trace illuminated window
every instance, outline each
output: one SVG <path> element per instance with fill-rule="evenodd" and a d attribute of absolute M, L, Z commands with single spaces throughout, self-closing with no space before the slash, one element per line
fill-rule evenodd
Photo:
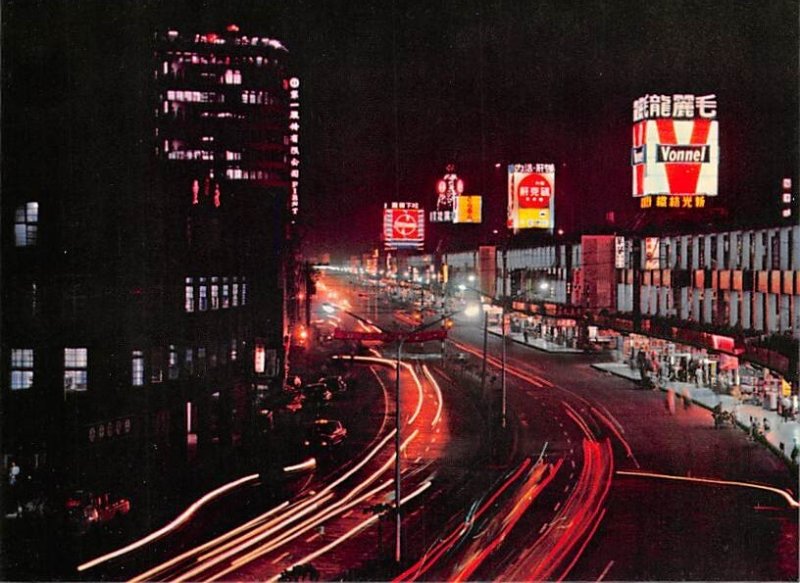
<path fill-rule="evenodd" d="M 64 387 L 66 392 L 77 392 L 86 391 L 88 387 L 88 348 L 64 348 Z"/>
<path fill-rule="evenodd" d="M 33 349 L 11 349 L 11 390 L 29 389 L 33 384 L 33 377 L 34 353 Z"/>
<path fill-rule="evenodd" d="M 37 241 L 38 213 L 38 202 L 28 202 L 17 208 L 15 214 L 15 226 L 14 230 L 15 236 L 15 243 L 16 247 L 34 246 Z"/>
<path fill-rule="evenodd" d="M 219 286 L 217 277 L 211 277 L 211 309 L 215 310 L 219 309 Z"/>
<path fill-rule="evenodd" d="M 236 308 L 239 304 L 239 288 L 238 279 L 234 278 L 232 286 L 232 305 Z"/>
<path fill-rule="evenodd" d="M 192 278 L 185 278 L 185 312 L 194 312 L 195 308 L 194 301 L 194 291 L 193 282 Z"/>
<path fill-rule="evenodd" d="M 222 291 L 222 308 L 225 309 L 229 308 L 230 304 L 229 291 L 228 277 L 223 278 Z"/>
<path fill-rule="evenodd" d="M 226 70 L 224 77 L 224 84 L 233 85 L 238 85 L 242 83 L 242 78 L 240 70 Z"/>
<path fill-rule="evenodd" d="M 163 370 L 164 366 L 163 359 L 163 347 L 155 347 L 151 349 L 150 383 L 161 383 L 163 380 Z"/>
<path fill-rule="evenodd" d="M 241 304 L 242 306 L 246 305 L 247 301 L 247 284 L 245 280 L 245 278 L 244 277 L 241 286 Z"/>
<path fill-rule="evenodd" d="M 230 350 L 229 357 L 231 361 L 236 361 L 238 356 L 238 351 L 237 349 L 238 347 L 236 338 L 232 338 L 230 344 Z"/>
<path fill-rule="evenodd" d="M 193 348 L 189 347 L 185 349 L 185 359 L 184 357 L 185 368 L 188 374 L 191 375 L 194 373 Z"/>
<path fill-rule="evenodd" d="M 179 371 L 178 356 L 177 349 L 175 345 L 169 345 L 168 366 L 168 376 L 169 380 L 174 380 L 178 379 L 179 375 Z"/>
<path fill-rule="evenodd" d="M 205 374 L 206 370 L 206 347 L 198 347 L 197 352 L 198 372 L 201 374 Z"/>
<path fill-rule="evenodd" d="M 199 311 L 206 311 L 208 308 L 207 287 L 205 278 L 200 278 L 199 293 Z"/>
<path fill-rule="evenodd" d="M 134 386 L 144 386 L 144 360 L 143 353 L 140 349 L 132 351 L 131 370 L 132 374 L 131 379 L 131 384 Z"/>

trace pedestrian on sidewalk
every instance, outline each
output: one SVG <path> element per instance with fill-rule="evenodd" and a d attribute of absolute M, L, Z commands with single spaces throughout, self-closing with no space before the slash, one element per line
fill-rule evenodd
<path fill-rule="evenodd" d="M 523 335 L 524 343 L 527 344 L 528 344 L 529 340 L 529 336 L 527 326 L 523 331 Z"/>
<path fill-rule="evenodd" d="M 688 410 L 691 406 L 692 402 L 690 393 L 688 387 L 683 387 L 682 392 L 683 405 L 685 410 Z"/>
<path fill-rule="evenodd" d="M 790 454 L 790 458 L 793 464 L 797 464 L 798 455 L 800 455 L 800 450 L 798 447 L 797 439 L 795 437 L 793 448 Z"/>

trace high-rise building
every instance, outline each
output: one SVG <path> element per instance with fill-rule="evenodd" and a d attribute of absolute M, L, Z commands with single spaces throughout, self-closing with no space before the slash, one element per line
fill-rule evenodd
<path fill-rule="evenodd" d="M 40 53 L 22 50 L 16 72 L 34 72 L 27 98 L 21 88 L 4 106 L 4 165 L 14 169 L 3 174 L 3 288 L 2 401 L 4 461 L 19 460 L 25 469 L 57 470 L 66 487 L 111 488 L 168 464 L 189 463 L 205 449 L 245 447 L 257 421 L 252 414 L 258 395 L 283 386 L 288 337 L 287 300 L 294 292 L 292 227 L 299 174 L 297 79 L 291 75 L 288 50 L 276 39 L 245 35 L 234 25 L 216 33 L 166 31 L 134 38 L 129 30 L 110 52 L 74 49 L 59 57 L 73 77 L 63 82 L 56 74 L 52 93 L 42 88 L 48 77 L 35 66 Z"/>

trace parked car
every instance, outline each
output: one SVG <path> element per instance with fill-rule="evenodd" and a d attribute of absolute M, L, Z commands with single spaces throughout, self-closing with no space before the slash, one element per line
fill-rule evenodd
<path fill-rule="evenodd" d="M 109 493 L 95 494 L 80 490 L 67 497 L 65 505 L 68 520 L 71 527 L 82 534 L 94 526 L 107 523 L 121 516 L 127 515 L 131 509 L 131 503 L 127 498 L 114 496 Z"/>
<path fill-rule="evenodd" d="M 326 384 L 322 383 L 312 383 L 314 384 L 305 385 L 301 390 L 306 399 L 311 402 L 317 404 L 325 404 L 333 399 L 333 394 Z"/>
<path fill-rule="evenodd" d="M 323 377 L 319 379 L 318 383 L 324 384 L 333 394 L 346 391 L 348 389 L 348 385 L 346 381 L 340 376 L 329 376 L 327 377 Z"/>
<path fill-rule="evenodd" d="M 307 447 L 328 449 L 336 446 L 342 443 L 347 435 L 347 430 L 339 420 L 325 419 L 317 419 L 307 427 L 306 435 L 304 443 Z"/>

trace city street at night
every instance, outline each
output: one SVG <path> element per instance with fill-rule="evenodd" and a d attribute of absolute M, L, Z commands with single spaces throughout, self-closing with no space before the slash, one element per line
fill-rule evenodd
<path fill-rule="evenodd" d="M 455 0 L 356 0 L 253 2 L 249 0 L 2 0 L 0 360 L 0 581 L 799 581 L 800 570 L 800 4 L 795 0 L 543 1 Z"/>

